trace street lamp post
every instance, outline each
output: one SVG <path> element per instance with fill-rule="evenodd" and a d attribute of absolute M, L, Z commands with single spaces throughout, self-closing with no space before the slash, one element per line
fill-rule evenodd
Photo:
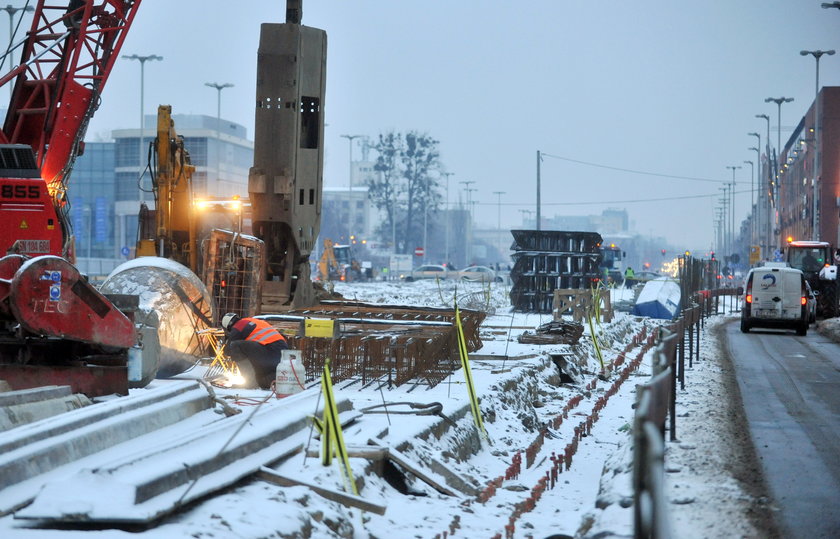
<path fill-rule="evenodd" d="M 760 179 L 761 175 L 761 162 L 760 158 L 761 136 L 758 132 L 750 132 L 747 136 L 755 136 L 757 139 L 757 143 L 755 148 L 757 152 L 757 158 L 755 162 L 755 165 L 758 169 L 753 186 L 752 195 L 753 200 L 752 202 L 755 208 L 755 225 L 753 229 L 754 241 L 760 245 L 760 209 L 761 205 L 760 194 L 761 192 L 760 187 L 761 183 Z M 757 192 L 755 188 L 756 184 L 759 188 Z"/>
<path fill-rule="evenodd" d="M 147 55 L 143 56 L 135 54 L 130 55 L 123 55 L 123 58 L 130 60 L 136 60 L 140 62 L 141 71 L 140 80 L 140 111 L 139 158 L 140 175 L 142 175 L 144 168 L 143 150 L 145 146 L 143 137 L 144 123 L 144 70 L 146 61 L 162 61 L 164 57 L 157 55 Z M 144 190 L 140 188 L 140 198 L 144 201 Z"/>
<path fill-rule="evenodd" d="M 759 167 L 759 175 L 760 179 L 758 183 L 759 187 L 759 204 L 763 209 L 762 201 L 762 197 L 767 190 L 771 185 L 766 185 L 762 188 L 762 181 L 770 178 L 770 154 L 769 150 L 770 142 L 770 117 L 766 114 L 758 114 L 754 117 L 766 120 L 766 164 L 764 168 Z M 770 220 L 769 210 L 770 200 L 768 195 L 767 202 L 768 213 L 765 213 L 766 221 L 762 223 L 763 227 L 759 231 L 759 244 L 764 252 L 770 240 L 764 241 L 768 236 L 766 233 Z"/>
<path fill-rule="evenodd" d="M 19 8 L 8 5 L 0 9 L 7 12 L 9 16 L 9 27 L 10 31 L 9 40 L 9 45 L 8 50 L 10 51 L 14 44 L 12 42 L 14 34 L 13 23 L 13 19 L 15 14 L 20 11 L 29 12 L 33 12 L 34 8 L 29 5 Z M 3 71 L 5 63 L 5 57 L 4 55 L 0 64 L 0 71 Z M 9 85 L 10 98 L 11 100 L 14 84 Z M 11 59 L 10 61 L 10 67 L 11 65 Z"/>
<path fill-rule="evenodd" d="M 754 162 L 750 160 L 746 160 L 742 162 L 750 165 L 751 169 L 751 201 L 750 212 L 753 218 L 750 221 L 750 248 L 751 250 L 754 241 L 755 219 L 755 206 L 754 193 L 755 189 L 754 166 Z"/>
<path fill-rule="evenodd" d="M 220 113 L 221 91 L 226 88 L 233 87 L 233 83 L 224 83 L 220 84 L 215 82 L 212 83 L 206 82 L 205 86 L 217 89 L 217 113 L 216 134 L 217 142 L 216 140 L 217 149 L 216 162 L 216 169 L 217 175 L 216 180 L 218 185 L 220 178 L 221 147 Z"/>
<path fill-rule="evenodd" d="M 354 213 L 353 184 L 353 170 L 352 147 L 354 139 L 363 137 L 365 135 L 339 135 L 343 138 L 348 139 L 349 145 L 349 180 L 348 203 L 349 207 L 348 224 L 348 245 L 352 245 L 352 230 L 354 226 Z"/>
<path fill-rule="evenodd" d="M 747 150 L 753 150 L 757 153 L 756 162 L 757 166 L 756 183 L 757 188 L 756 193 L 756 210 L 755 241 L 761 250 L 761 229 L 762 215 L 761 206 L 762 208 L 761 199 L 761 166 L 760 151 L 759 147 L 751 147 Z"/>
<path fill-rule="evenodd" d="M 494 191 L 493 194 L 497 195 L 497 232 L 499 241 L 498 244 L 500 256 L 502 253 L 502 241 L 501 218 L 501 196 L 507 193 L 503 191 Z"/>
<path fill-rule="evenodd" d="M 451 216 L 449 210 L 449 177 L 455 173 L 449 172 L 441 172 L 446 178 L 446 192 L 445 215 L 445 243 L 444 262 L 448 265 L 450 256 L 449 255 L 449 242 L 450 224 Z"/>
<path fill-rule="evenodd" d="M 817 241 L 820 239 L 820 210 L 820 178 L 821 174 L 820 167 L 820 144 L 821 140 L 820 129 L 820 120 L 819 79 L 819 62 L 822 55 L 834 55 L 836 50 L 815 50 L 813 51 L 803 50 L 799 52 L 803 56 L 812 55 L 816 61 L 816 76 L 815 91 L 814 114 L 815 120 L 814 147 L 813 191 L 812 230 L 812 240 Z"/>
<path fill-rule="evenodd" d="M 783 97 L 775 98 L 768 98 L 764 99 L 767 103 L 772 102 L 776 103 L 778 108 L 778 114 L 777 125 L 778 129 L 777 136 L 777 153 L 775 177 L 774 179 L 775 185 L 774 194 L 777 200 L 779 194 L 780 186 L 781 154 L 781 105 L 784 103 L 788 103 L 794 101 L 794 98 Z M 776 248 L 781 248 L 781 237 L 776 237 Z"/>

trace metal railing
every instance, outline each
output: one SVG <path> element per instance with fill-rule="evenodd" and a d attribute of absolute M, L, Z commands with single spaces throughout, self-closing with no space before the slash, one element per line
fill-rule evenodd
<path fill-rule="evenodd" d="M 666 418 L 671 441 L 676 441 L 676 394 L 678 381 L 681 389 L 685 388 L 686 358 L 691 368 L 695 359 L 699 359 L 701 329 L 705 323 L 705 318 L 719 312 L 720 299 L 738 295 L 736 289 L 692 290 L 697 283 L 703 283 L 704 279 L 695 273 L 683 287 L 683 298 L 691 298 L 690 306 L 682 310 L 680 317 L 670 324 L 659 328 L 658 336 L 659 342 L 654 350 L 653 375 L 649 382 L 639 387 L 633 430 L 633 442 L 634 538 L 671 538 L 670 520 L 667 510 L 664 474 L 664 447 Z"/>

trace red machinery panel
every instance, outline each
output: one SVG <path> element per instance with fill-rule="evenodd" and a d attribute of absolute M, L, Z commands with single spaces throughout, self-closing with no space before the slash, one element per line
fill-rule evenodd
<path fill-rule="evenodd" d="M 9 300 L 11 312 L 25 330 L 38 335 L 53 336 L 113 347 L 130 348 L 136 344 L 135 329 L 133 323 L 109 301 L 82 277 L 78 270 L 64 259 L 53 256 L 41 256 L 25 262 L 12 278 Z"/>

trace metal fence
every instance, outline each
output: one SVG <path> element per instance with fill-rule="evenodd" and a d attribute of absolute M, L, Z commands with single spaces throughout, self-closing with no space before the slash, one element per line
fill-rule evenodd
<path fill-rule="evenodd" d="M 702 265 L 688 260 L 684 266 L 687 277 L 681 284 L 684 294 L 682 298 L 690 298 L 689 307 L 683 309 L 679 318 L 670 324 L 659 328 L 658 335 L 659 342 L 654 350 L 653 375 L 650 381 L 639 387 L 633 431 L 634 449 L 633 460 L 634 518 L 634 538 L 671 538 L 670 525 L 664 489 L 664 444 L 667 419 L 670 441 L 676 440 L 676 395 L 678 382 L 681 390 L 685 388 L 686 359 L 690 369 L 695 359 L 699 360 L 701 330 L 705 323 L 705 318 L 719 312 L 721 301 L 730 298 L 737 299 L 738 290 L 734 289 L 698 289 L 708 281 Z"/>

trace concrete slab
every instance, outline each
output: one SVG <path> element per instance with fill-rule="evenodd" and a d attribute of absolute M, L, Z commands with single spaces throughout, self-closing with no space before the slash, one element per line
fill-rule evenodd
<path fill-rule="evenodd" d="M 265 466 L 299 450 L 305 442 L 314 403 L 318 397 L 318 389 L 312 389 L 284 399 L 282 407 L 266 407 L 227 418 L 184 434 L 179 439 L 169 439 L 143 452 L 102 464 L 91 470 L 85 470 L 66 479 L 46 484 L 31 505 L 15 513 L 15 518 L 45 520 L 49 522 L 90 522 L 147 523 L 157 519 L 198 498 L 230 485 Z M 342 399 L 337 404 L 340 412 L 353 407 L 349 400 Z M 68 499 L 68 491 L 73 493 L 72 499 Z"/>
<path fill-rule="evenodd" d="M 195 381 L 172 383 L 160 388 L 139 392 L 135 395 L 97 404 L 9 430 L 4 435 L 0 448 L 0 515 L 8 513 L 28 503 L 44 483 L 37 478 L 56 468 L 185 419 L 198 412 L 212 407 L 213 403 L 204 387 Z"/>
<path fill-rule="evenodd" d="M 91 405 L 91 401 L 84 395 L 78 394 L 76 395 L 67 395 L 38 401 L 0 407 L 0 431 L 6 431 L 16 427 L 54 416 Z M 68 391 L 70 386 L 64 386 Z"/>
<path fill-rule="evenodd" d="M 10 406 L 23 404 L 68 396 L 72 394 L 70 386 L 58 386 L 53 385 L 34 388 L 10 391 L 0 393 L 0 407 Z"/>

